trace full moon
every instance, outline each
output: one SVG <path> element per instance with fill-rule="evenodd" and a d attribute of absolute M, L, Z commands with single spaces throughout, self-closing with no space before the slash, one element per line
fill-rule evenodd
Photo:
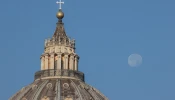
<path fill-rule="evenodd" d="M 131 54 L 128 58 L 128 62 L 129 66 L 133 67 L 137 67 L 141 65 L 142 63 L 142 56 L 138 54 Z"/>

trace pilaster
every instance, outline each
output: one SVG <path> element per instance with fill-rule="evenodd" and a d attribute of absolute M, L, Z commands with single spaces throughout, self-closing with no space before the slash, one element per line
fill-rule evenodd
<path fill-rule="evenodd" d="M 65 59 L 64 64 L 65 62 L 64 66 L 65 64 L 64 69 L 68 69 L 68 54 L 65 54 Z"/>
<path fill-rule="evenodd" d="M 58 58 L 57 63 L 57 69 L 61 69 L 61 54 L 59 52 L 57 55 Z"/>
<path fill-rule="evenodd" d="M 78 71 L 78 67 L 79 57 L 77 54 L 75 57 L 75 70 Z"/>
<path fill-rule="evenodd" d="M 49 65 L 50 69 L 54 69 L 54 53 L 50 54 L 50 67 Z"/>
<path fill-rule="evenodd" d="M 44 56 L 41 56 L 41 70 L 44 70 L 44 60 L 45 62 Z"/>
<path fill-rule="evenodd" d="M 47 70 L 48 68 L 48 54 L 46 54 L 45 57 L 45 66 L 44 70 Z"/>
<path fill-rule="evenodd" d="M 77 56 L 75 56 L 74 63 L 74 68 L 77 72 L 78 67 L 77 69 L 78 65 L 77 60 Z"/>
<path fill-rule="evenodd" d="M 73 66 L 74 68 L 74 55 L 70 55 L 70 62 L 69 66 L 70 70 L 74 70 Z"/>

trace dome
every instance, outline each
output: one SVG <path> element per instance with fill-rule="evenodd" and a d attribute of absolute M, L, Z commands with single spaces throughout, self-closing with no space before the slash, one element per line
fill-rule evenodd
<path fill-rule="evenodd" d="M 12 100 L 108 100 L 105 96 L 96 89 L 89 85 L 85 83 L 83 78 L 84 74 L 80 72 L 73 71 L 63 71 L 60 73 L 64 73 L 64 74 L 60 75 L 63 77 L 57 76 L 53 76 L 47 75 L 51 73 L 51 71 L 40 71 L 35 74 L 35 81 L 31 84 L 25 87 L 24 87 L 11 98 L 9 99 Z M 65 76 L 65 73 L 66 72 L 67 72 L 67 76 Z"/>
<path fill-rule="evenodd" d="M 57 15 L 58 20 L 56 28 L 52 37 L 45 40 L 44 45 L 44 51 L 40 57 L 41 65 L 41 70 L 35 73 L 35 77 L 34 82 L 29 85 L 25 87 L 24 87 L 9 99 L 10 100 L 108 100 L 105 96 L 96 89 L 89 85 L 85 83 L 84 78 L 84 73 L 83 73 L 78 70 L 79 68 L 78 63 L 80 58 L 76 52 L 75 47 L 75 40 L 71 38 L 68 37 L 65 31 L 64 27 L 64 23 L 62 21 L 63 16 L 64 18 L 64 14 L 61 9 L 60 9 Z M 62 4 L 61 0 L 59 1 L 61 2 L 56 2 Z"/>

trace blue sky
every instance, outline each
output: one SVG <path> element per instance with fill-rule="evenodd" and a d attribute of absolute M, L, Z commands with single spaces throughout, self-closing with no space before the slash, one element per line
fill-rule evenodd
<path fill-rule="evenodd" d="M 100 90 L 103 93 L 111 100 L 175 100 L 175 78 L 174 80 L 175 72 L 175 27 L 175 15 L 174 11 L 175 7 L 175 0 L 96 0 L 64 0 L 63 10 L 65 14 L 64 22 L 67 34 L 76 39 L 76 44 L 77 50 L 76 50 L 80 57 L 80 64 L 79 62 L 80 71 L 84 72 L 86 76 L 86 82 Z M 1 54 L 0 61 L 1 71 L 0 76 L 1 80 L 0 85 L 0 94 L 1 100 L 6 100 L 21 88 L 33 82 L 35 72 L 40 70 L 40 56 L 43 52 L 44 46 L 44 39 L 52 36 L 57 22 L 56 13 L 59 7 L 55 4 L 56 0 L 1 0 L 0 5 L 0 34 L 1 34 L 0 38 Z M 128 56 L 133 53 L 137 53 L 141 55 L 143 59 L 143 62 L 141 66 L 134 68 L 129 66 L 127 62 Z"/>

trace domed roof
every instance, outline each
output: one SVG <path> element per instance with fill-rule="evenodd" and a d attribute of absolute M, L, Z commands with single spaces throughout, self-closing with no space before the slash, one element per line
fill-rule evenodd
<path fill-rule="evenodd" d="M 12 100 L 108 100 L 105 96 L 96 89 L 89 85 L 84 82 L 83 79 L 78 78 L 79 77 L 80 77 L 83 75 L 79 72 L 74 72 L 76 71 L 70 72 L 69 72 L 67 77 L 60 77 L 54 76 L 50 77 L 42 77 L 43 75 L 43 73 L 47 73 L 49 71 L 45 72 L 41 71 L 35 74 L 35 81 L 31 84 L 23 88 L 13 96 L 9 99 Z M 70 76 L 72 72 L 73 76 Z M 77 76 L 77 78 L 76 79 L 76 74 Z M 77 74 L 78 73 L 79 73 L 81 74 Z"/>
<path fill-rule="evenodd" d="M 23 88 L 8 100 L 108 100 L 105 96 L 96 89 L 91 86 L 86 84 L 84 81 L 84 73 L 78 71 L 78 67 L 79 57 L 77 53 L 75 51 L 75 40 L 67 37 L 64 27 L 64 23 L 62 21 L 63 16 L 64 18 L 64 14 L 61 9 L 60 9 L 58 13 L 57 12 L 58 22 L 53 37 L 45 40 L 44 51 L 40 58 L 41 62 L 41 71 L 36 72 L 35 74 L 35 78 L 33 83 Z M 61 0 L 59 0 L 61 1 L 56 3 L 58 3 L 62 4 Z"/>

